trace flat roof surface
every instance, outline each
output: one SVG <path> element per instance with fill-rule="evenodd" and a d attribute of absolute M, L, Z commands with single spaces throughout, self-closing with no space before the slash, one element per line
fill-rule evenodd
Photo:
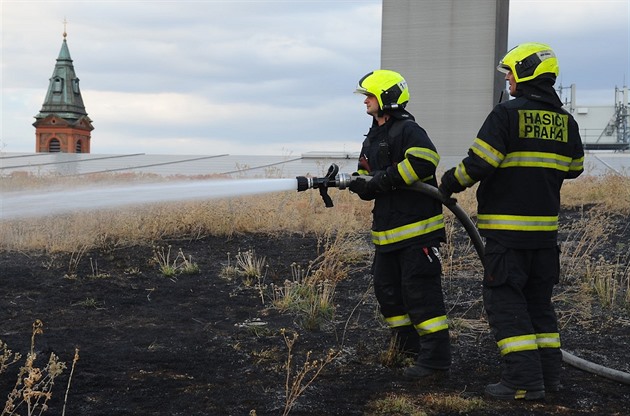
<path fill-rule="evenodd" d="M 139 153 L 118 155 L 110 154 L 38 153 L 13 153 L 1 152 L 0 157 L 0 176 L 6 176 L 19 172 L 40 175 L 70 176 L 103 173 L 125 173 L 154 174 L 162 176 L 208 176 L 219 175 L 236 178 L 293 178 L 297 176 L 324 176 L 332 163 L 338 164 L 340 172 L 352 173 L 356 170 L 358 153 L 324 152 L 311 152 L 296 156 L 267 156 L 219 154 L 215 155 L 164 155 Z M 585 167 L 587 174 L 598 175 L 614 172 L 630 176 L 630 153 L 596 152 L 587 152 L 585 158 Z M 443 156 L 438 170 L 443 171 L 458 164 L 464 155 L 456 157 L 452 156 Z"/>

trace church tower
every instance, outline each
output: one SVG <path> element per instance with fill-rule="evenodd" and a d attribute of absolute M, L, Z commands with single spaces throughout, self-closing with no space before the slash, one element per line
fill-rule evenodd
<path fill-rule="evenodd" d="M 59 55 L 57 59 L 53 74 L 49 81 L 49 86 L 44 103 L 39 113 L 35 117 L 36 121 L 32 124 L 36 129 L 36 152 L 90 153 L 90 146 L 91 132 L 94 128 L 85 108 L 79 87 L 79 79 L 76 75 L 70 55 L 66 40 L 67 34 L 64 29 L 63 41 Z"/>

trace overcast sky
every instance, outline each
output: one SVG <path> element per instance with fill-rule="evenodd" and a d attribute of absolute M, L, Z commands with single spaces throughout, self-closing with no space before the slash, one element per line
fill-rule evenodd
<path fill-rule="evenodd" d="M 63 20 L 67 18 L 67 40 L 87 111 L 93 122 L 91 153 L 204 154 L 258 154 L 297 156 L 309 150 L 358 151 L 370 122 L 360 96 L 352 94 L 359 78 L 380 65 L 381 0 L 249 0 L 144 1 L 100 0 L 66 1 L 0 0 L 2 20 L 2 110 L 0 152 L 34 152 L 35 143 L 34 117 L 41 108 L 63 39 Z M 528 40 L 549 43 L 559 56 L 561 70 L 560 85 L 577 84 L 578 104 L 614 104 L 614 89 L 628 83 L 630 63 L 630 0 L 510 0 L 509 47 Z"/>

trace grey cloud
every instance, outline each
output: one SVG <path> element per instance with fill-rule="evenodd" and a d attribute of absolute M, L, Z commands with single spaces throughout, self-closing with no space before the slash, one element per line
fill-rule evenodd
<path fill-rule="evenodd" d="M 380 1 L 306 1 L 180 1 L 166 2 L 93 0 L 88 2 L 8 2 L 3 5 L 3 84 L 18 89 L 41 90 L 41 100 L 25 114 L 30 119 L 39 110 L 62 40 L 62 19 L 68 17 L 68 44 L 84 93 L 118 92 L 149 100 L 152 94 L 174 93 L 207 103 L 209 114 L 202 114 L 193 122 L 185 117 L 151 120 L 152 124 L 144 124 L 145 114 L 139 114 L 136 120 L 116 111 L 117 102 L 106 102 L 113 115 L 97 112 L 102 105 L 85 98 L 85 105 L 95 123 L 94 142 L 110 135 L 141 138 L 185 136 L 236 141 L 245 145 L 248 141 L 277 143 L 324 140 L 348 140 L 360 142 L 369 125 L 361 98 L 352 94 L 357 80 L 380 65 Z M 518 5 L 524 0 L 512 0 L 509 45 L 531 40 L 551 42 L 561 58 L 563 84 L 577 83 L 578 91 L 590 88 L 607 89 L 628 79 L 628 19 L 608 18 L 602 27 L 598 16 L 570 24 L 563 21 L 564 2 L 544 1 L 555 13 L 539 24 Z M 222 104 L 239 117 L 224 119 L 210 111 Z M 32 148 L 33 131 L 30 123 L 18 133 L 27 139 L 27 152 Z M 468 80 L 453 80 L 455 86 Z M 611 3 L 601 0 L 587 3 Z M 2 114 L 13 114 L 7 108 Z M 605 16 L 611 16 L 608 6 Z"/>

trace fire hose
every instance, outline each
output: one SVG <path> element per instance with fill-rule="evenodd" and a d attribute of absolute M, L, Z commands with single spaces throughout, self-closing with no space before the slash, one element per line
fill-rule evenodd
<path fill-rule="evenodd" d="M 355 176 L 345 173 L 340 173 L 337 164 L 331 164 L 325 177 L 313 177 L 297 176 L 297 191 L 300 192 L 309 189 L 318 189 L 326 207 L 333 207 L 333 202 L 327 192 L 329 188 L 334 187 L 340 189 L 347 189 L 351 181 L 361 178 L 367 181 L 371 180 L 371 176 Z M 425 183 L 418 181 L 408 187 L 408 188 L 438 200 L 454 214 L 465 229 L 471 239 L 479 258 L 483 261 L 484 247 L 483 241 L 475 225 L 465 211 L 458 205 L 456 200 L 445 196 L 435 187 Z M 619 370 L 609 368 L 583 359 L 561 349 L 563 361 L 568 364 L 584 371 L 621 383 L 630 385 L 630 374 Z"/>

